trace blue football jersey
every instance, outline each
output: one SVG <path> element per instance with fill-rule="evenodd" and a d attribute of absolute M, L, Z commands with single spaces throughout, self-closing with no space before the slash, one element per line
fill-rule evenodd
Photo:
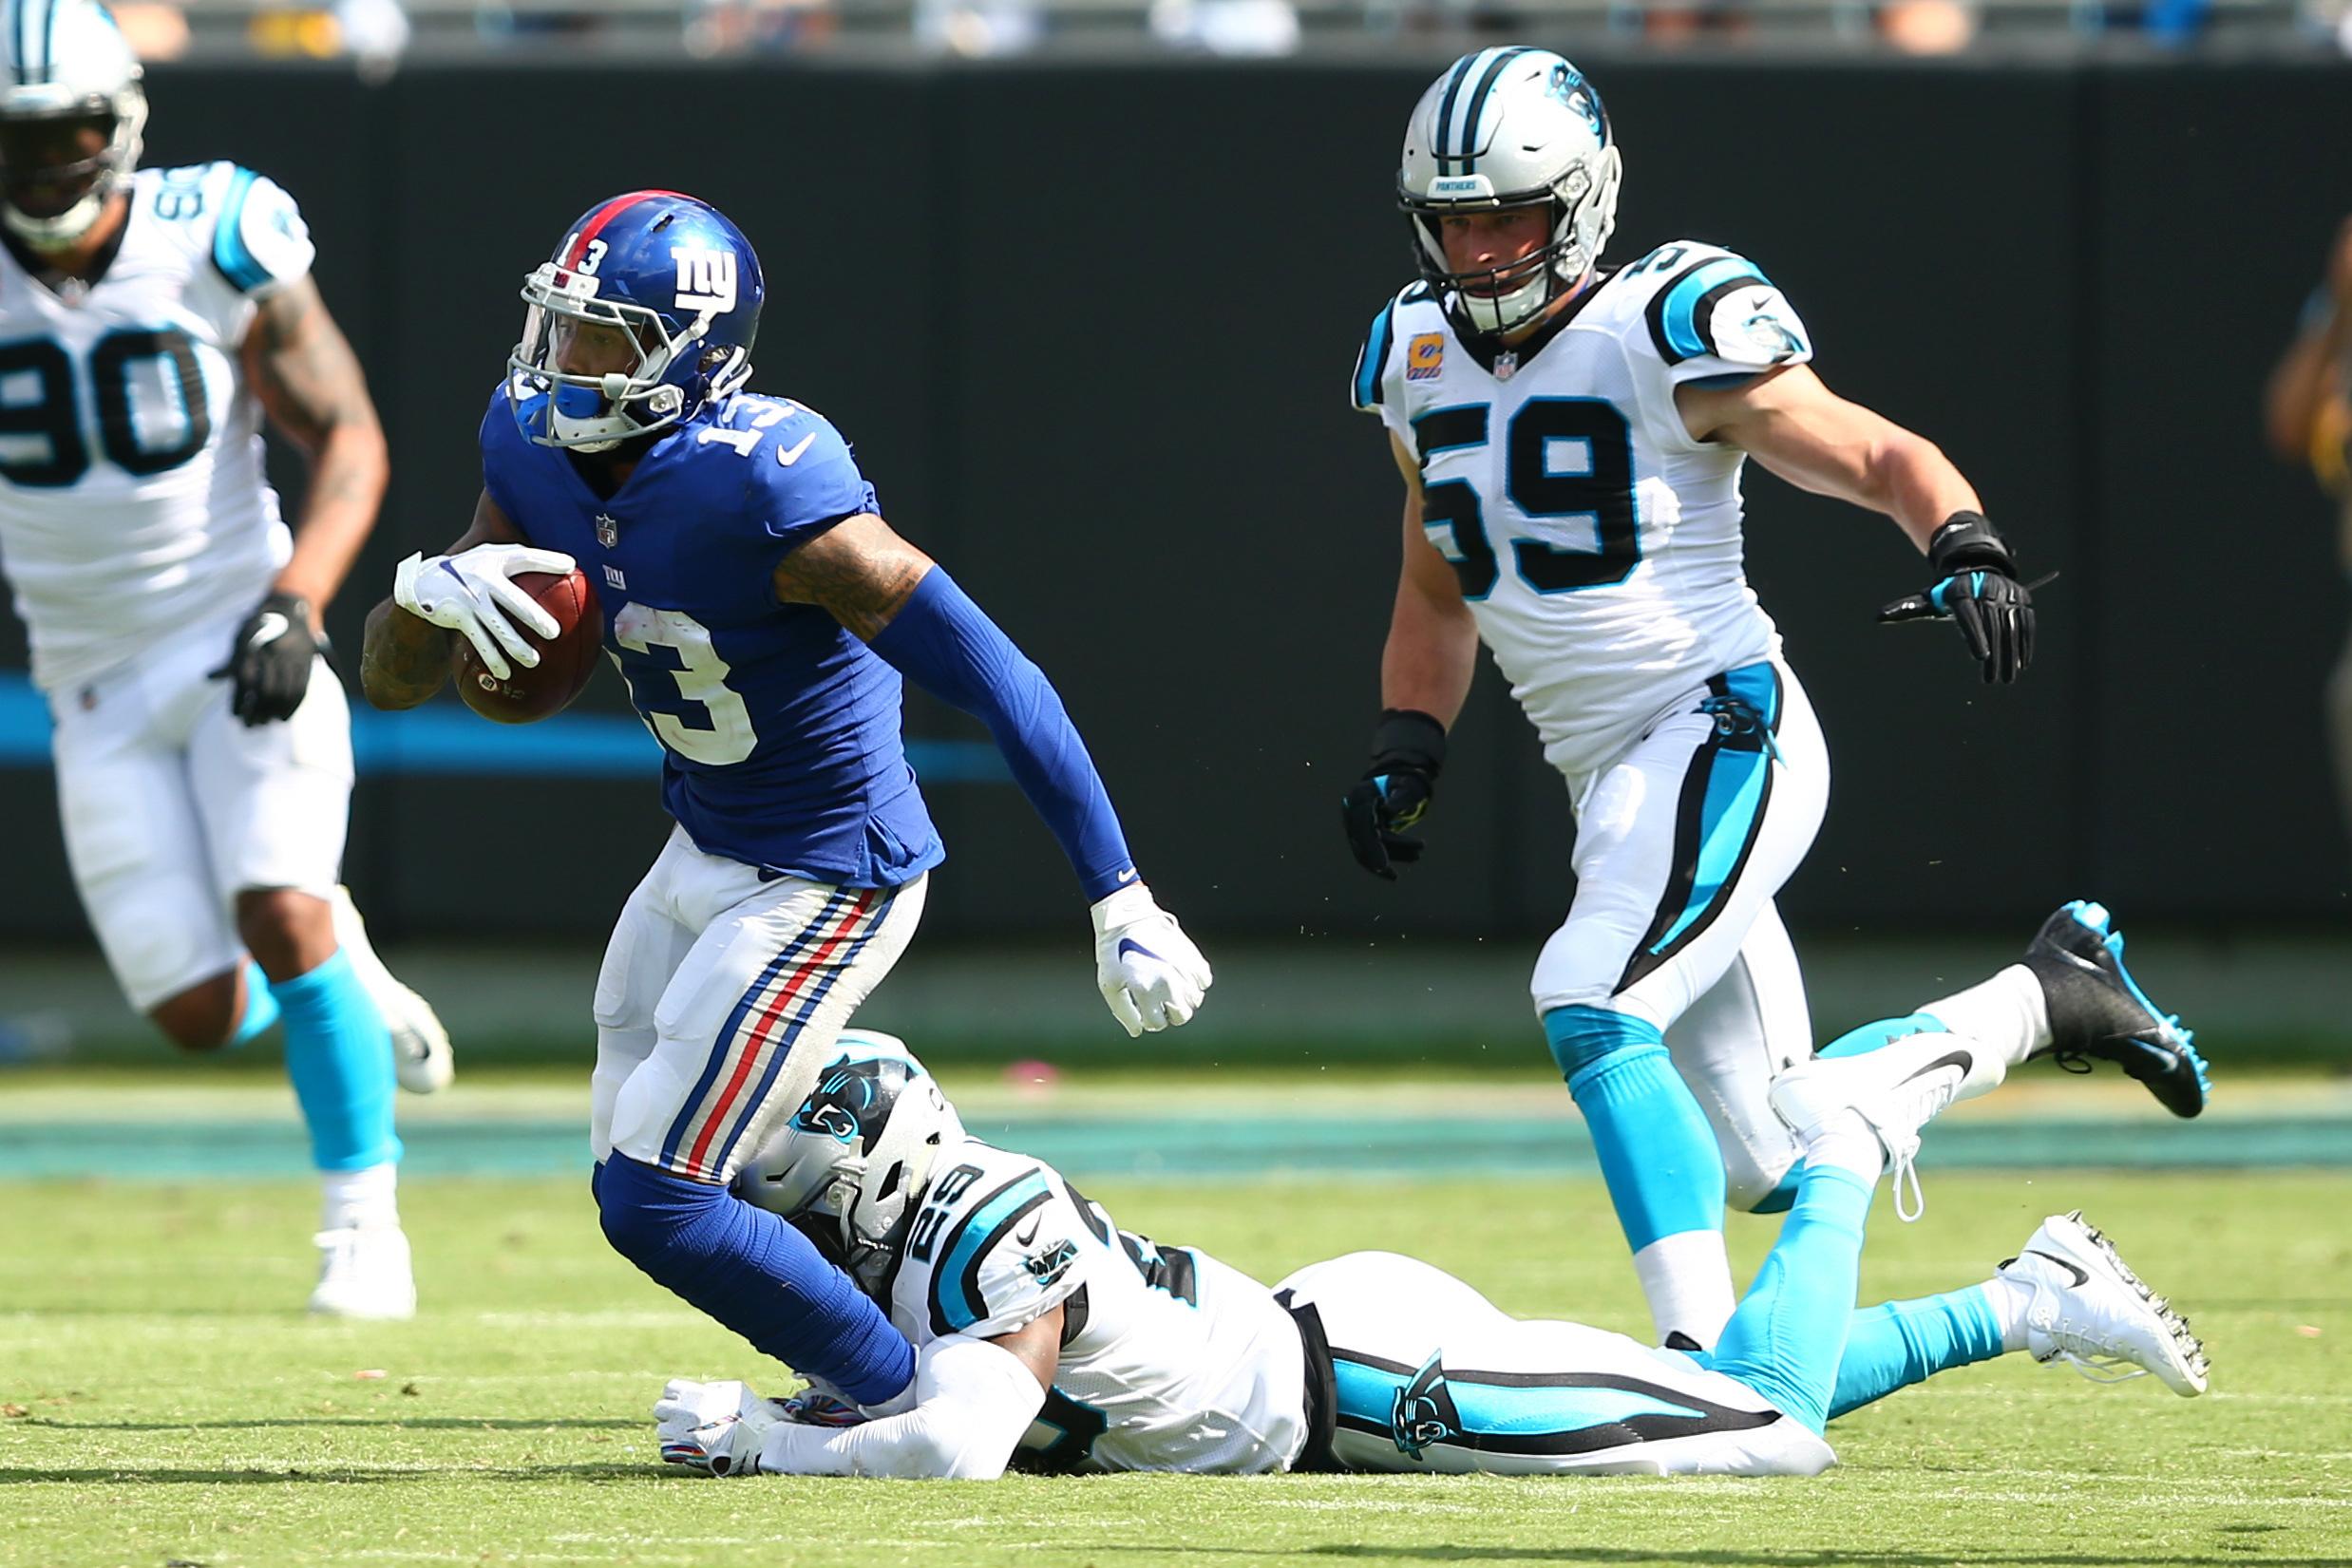
<path fill-rule="evenodd" d="M 704 852 L 819 880 L 863 887 L 901 885 L 939 860 L 944 853 L 903 752 L 901 675 L 819 607 L 777 602 L 771 577 L 782 558 L 841 520 L 878 506 L 842 435 L 821 415 L 792 401 L 738 393 L 663 433 L 615 495 L 599 499 L 563 450 L 534 444 L 519 426 L 509 387 L 501 387 L 481 427 L 484 488 L 529 543 L 572 555 L 601 599 L 605 647 L 626 679 L 634 705 L 664 749 L 663 803 Z"/>

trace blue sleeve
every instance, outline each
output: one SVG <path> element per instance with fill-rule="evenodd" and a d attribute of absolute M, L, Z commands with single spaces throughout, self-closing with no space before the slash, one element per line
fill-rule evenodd
<path fill-rule="evenodd" d="M 756 428 L 761 438 L 746 454 L 751 514 L 775 542 L 773 557 L 778 560 L 849 516 L 880 512 L 876 491 L 860 470 L 845 438 L 821 414 L 794 403 L 742 397 L 730 400 L 715 423 L 722 428 L 747 434 Z M 754 422 L 780 406 L 790 411 L 762 426 Z M 725 437 L 713 437 L 713 444 L 733 444 Z"/>
<path fill-rule="evenodd" d="M 525 440 L 518 426 L 506 386 L 503 382 L 491 398 L 480 429 L 479 441 L 481 449 L 484 489 L 518 532 L 528 536 L 510 483 L 510 463 L 506 459 L 517 444 Z"/>
<path fill-rule="evenodd" d="M 989 727 L 1014 776 L 1070 860 L 1090 903 L 1133 882 L 1133 862 L 1103 784 L 1059 697 L 1042 673 L 939 567 L 933 567 L 891 622 L 870 644 L 873 651 L 933 694 L 979 719 Z"/>

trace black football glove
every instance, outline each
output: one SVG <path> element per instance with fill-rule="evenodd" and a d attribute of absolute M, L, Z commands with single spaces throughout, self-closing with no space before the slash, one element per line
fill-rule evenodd
<path fill-rule="evenodd" d="M 249 727 L 290 718 L 301 704 L 310 685 L 313 661 L 325 649 L 325 640 L 312 632 L 310 607 L 305 599 L 288 593 L 273 591 L 238 628 L 228 660 L 207 678 L 228 677 L 234 682 L 231 708 Z"/>
<path fill-rule="evenodd" d="M 1401 834 L 1420 822 L 1432 797 L 1433 784 L 1442 768 L 1446 747 L 1446 728 L 1433 717 L 1416 709 L 1385 709 L 1376 729 L 1372 759 L 1364 776 L 1343 798 L 1343 823 L 1353 855 L 1367 871 L 1393 881 L 1396 877 L 1393 862 L 1411 863 L 1420 857 L 1425 845 Z"/>
<path fill-rule="evenodd" d="M 2051 580 L 2046 576 L 2031 586 L 2019 580 L 2015 560 L 2002 538 L 1980 513 L 1957 512 L 1931 535 L 1928 555 L 1937 581 L 1925 592 L 1905 596 L 1882 608 L 1877 618 L 1882 623 L 1945 617 L 1956 622 L 1987 684 L 2014 682 L 2031 662 L 2036 623 L 2030 590 Z"/>

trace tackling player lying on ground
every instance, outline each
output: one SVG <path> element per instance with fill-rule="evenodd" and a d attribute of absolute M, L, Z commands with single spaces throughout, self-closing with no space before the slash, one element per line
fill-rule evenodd
<path fill-rule="evenodd" d="M 663 802 L 677 826 L 618 918 L 597 989 L 591 1139 L 603 1233 L 642 1272 L 768 1352 L 871 1403 L 900 1394 L 915 1375 L 913 1348 L 796 1230 L 729 1191 L 741 1160 L 808 1095 L 842 1027 L 904 951 L 920 916 L 929 870 L 945 855 L 902 748 L 901 673 L 985 722 L 1029 800 L 1061 844 L 1091 904 L 1100 993 L 1130 1036 L 1187 1022 L 1212 980 L 1208 963 L 1141 881 L 1107 792 L 1060 700 L 1040 671 L 925 554 L 893 531 L 840 431 L 803 403 L 747 391 L 764 293 L 758 258 L 737 226 L 702 201 L 672 192 L 634 192 L 592 207 L 524 282 L 525 330 L 481 428 L 484 485 L 469 530 L 443 557 L 408 558 L 367 628 L 365 690 L 379 707 L 412 708 L 442 687 L 460 634 L 499 679 L 539 657 L 508 617 L 548 636 L 553 619 L 508 580 L 519 572 L 586 570 L 603 605 L 605 644 L 663 752 Z"/>
<path fill-rule="evenodd" d="M 352 774 L 346 696 L 325 659 L 322 614 L 373 526 L 388 473 L 385 441 L 362 372 L 311 276 L 315 253 L 294 198 L 267 178 L 229 162 L 139 170 L 147 106 L 140 65 L 107 11 L 93 0 L 0 0 L 0 377 L 9 387 L 0 474 L 0 557 L 29 633 L 33 682 L 47 695 L 64 837 L 77 889 L 119 988 L 169 1040 L 195 1051 L 240 1046 L 281 1023 L 286 1066 L 325 1187 L 313 1312 L 405 1318 L 415 1307 L 410 1260 L 395 1200 L 394 1083 L 427 1093 L 450 1078 L 448 1040 L 431 1008 L 384 969 L 339 878 Z M 310 483 L 291 534 L 262 467 L 261 416 L 308 458 Z"/>
<path fill-rule="evenodd" d="M 1735 1303 L 1721 1232 L 1727 1204 L 1760 1212 L 1785 1207 L 1793 1192 L 1765 1090 L 1774 1072 L 1810 1055 L 1815 1035 L 1776 895 L 1814 840 L 1829 797 L 1829 754 L 1803 689 L 1744 576 L 1742 471 L 1749 456 L 1784 481 L 1887 516 L 1928 558 L 1933 585 L 1887 608 L 1882 619 L 1953 618 L 1987 682 L 2018 679 L 2032 656 L 2032 598 L 1974 488 L 1935 444 L 1830 392 L 1812 369 L 1811 337 L 1786 297 L 1748 258 L 1701 240 L 1671 240 L 1615 269 L 1601 265 L 1615 221 L 1622 156 L 1598 89 L 1569 61 L 1544 49 L 1495 47 L 1464 56 L 1431 84 L 1409 117 L 1396 185 L 1422 277 L 1378 310 L 1357 360 L 1352 401 L 1382 421 L 1405 488 L 1401 567 L 1380 671 L 1382 708 L 1368 765 L 1342 803 L 1346 838 L 1359 863 L 1384 878 L 1413 860 L 1483 640 L 1562 774 L 1576 822 L 1569 911 L 1536 960 L 1529 990 L 1547 1045 L 1586 1121 L 1661 1343 L 1711 1345 Z"/>
<path fill-rule="evenodd" d="M 1360 1253 L 1302 1269 L 1269 1290 L 1204 1253 L 1125 1233 L 1050 1166 L 970 1139 L 937 1086 L 897 1040 L 847 1034 L 817 1088 L 739 1180 L 843 1262 L 920 1351 L 912 1397 L 853 1409 L 820 1384 L 791 1401 L 765 1401 L 738 1382 L 670 1382 L 654 1412 L 664 1460 L 706 1472 L 993 1479 L 1013 1463 L 1037 1468 L 1242 1473 L 1291 1469 L 1503 1472 L 1814 1474 L 1832 1462 L 1825 1423 L 1937 1372 L 2011 1351 L 2075 1363 L 2100 1379 L 2152 1372 L 2183 1396 L 2205 1389 L 2207 1359 L 2184 1320 L 2148 1289 L 2078 1214 L 2052 1217 L 1985 1282 L 1941 1295 L 1854 1310 L 1865 1216 L 1883 1168 L 1910 1182 L 1920 1126 L 1950 1103 L 1998 1086 L 2019 1042 L 1978 1038 L 1920 1016 L 1874 1026 L 1875 1049 L 1797 1065 L 1773 1082 L 1771 1102 L 1802 1151 L 1797 1195 L 1774 1247 L 1713 1350 L 1680 1352 L 1574 1323 L 1514 1320 L 1435 1267 L 1389 1253 Z M 2044 1033 L 2064 1048 L 2158 1021 L 2141 995 L 2114 973 L 2086 968 L 2049 987 Z"/>

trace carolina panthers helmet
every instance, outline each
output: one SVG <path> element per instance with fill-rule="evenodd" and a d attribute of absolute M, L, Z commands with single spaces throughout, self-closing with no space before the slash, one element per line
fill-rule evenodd
<path fill-rule="evenodd" d="M 748 379 L 765 287 L 756 255 L 743 233 L 714 207 L 682 193 L 647 189 L 602 201 L 571 224 L 551 258 L 528 274 L 521 293 L 527 306 L 523 334 L 509 359 L 515 414 L 526 434 L 539 444 L 596 452 L 693 417 L 700 408 L 737 390 Z M 560 366 L 563 339 L 579 324 L 620 328 L 635 345 L 635 364 L 630 370 L 593 374 L 566 373 Z"/>
<path fill-rule="evenodd" d="M 66 250 L 86 235 L 104 212 L 109 196 L 128 183 L 136 170 L 147 111 L 140 64 L 110 15 L 97 0 L 0 0 L 0 223 L 38 250 Z M 93 127 L 107 139 L 103 151 L 89 156 L 77 143 L 77 134 Z"/>
<path fill-rule="evenodd" d="M 1528 320 L 1593 268 L 1614 226 L 1622 165 L 1601 98 L 1578 68 L 1556 52 L 1520 47 L 1488 48 L 1462 57 L 1427 88 L 1408 122 L 1399 178 L 1399 200 L 1413 224 L 1419 271 L 1432 285 L 1452 293 L 1472 324 L 1486 332 L 1506 331 Z M 1553 239 L 1535 255 L 1506 268 L 1454 274 L 1445 258 L 1438 220 L 1448 216 L 1541 204 L 1549 208 Z"/>
<path fill-rule="evenodd" d="M 901 1039 L 875 1031 L 844 1030 L 814 1090 L 736 1178 L 736 1189 L 743 1198 L 781 1215 L 869 1290 L 880 1289 L 898 1241 L 928 1187 L 938 1152 L 966 1137 L 961 1122 L 933 1079 Z"/>

